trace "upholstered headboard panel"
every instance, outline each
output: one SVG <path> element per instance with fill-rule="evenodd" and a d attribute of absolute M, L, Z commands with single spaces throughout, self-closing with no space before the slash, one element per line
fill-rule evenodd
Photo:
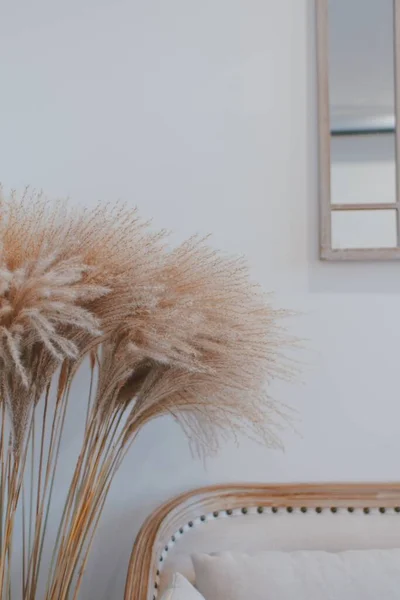
<path fill-rule="evenodd" d="M 136 541 L 131 558 L 125 593 L 125 600 L 154 600 L 161 594 L 171 573 L 178 571 L 193 580 L 193 571 L 190 556 L 193 552 L 214 552 L 229 550 L 252 552 L 271 549 L 289 550 L 304 549 L 322 549 L 330 551 L 367 548 L 400 548 L 400 484 L 335 484 L 329 485 L 252 485 L 220 486 L 199 490 L 186 494 L 164 505 L 146 521 Z"/>

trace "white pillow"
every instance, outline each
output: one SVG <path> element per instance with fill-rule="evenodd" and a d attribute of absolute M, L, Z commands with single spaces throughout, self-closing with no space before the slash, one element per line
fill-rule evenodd
<path fill-rule="evenodd" d="M 196 577 L 196 588 L 209 600 L 314 600 L 400 600 L 400 549 L 392 550 L 366 550 L 332 553 L 321 551 L 307 551 L 289 552 L 269 551 L 253 556 L 227 552 L 215 555 L 196 554 L 192 556 Z"/>
<path fill-rule="evenodd" d="M 190 584 L 185 577 L 178 573 L 174 574 L 171 582 L 168 588 L 164 593 L 161 600 L 204 600 L 203 596 Z"/>

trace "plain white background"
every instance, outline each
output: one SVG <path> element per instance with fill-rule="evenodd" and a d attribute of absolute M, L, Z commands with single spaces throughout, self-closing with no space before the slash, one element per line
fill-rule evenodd
<path fill-rule="evenodd" d="M 212 244 L 224 250 L 248 255 L 254 277 L 276 295 L 275 304 L 302 312 L 289 324 L 293 332 L 307 339 L 301 358 L 305 364 L 302 378 L 294 385 L 275 385 L 272 393 L 298 410 L 297 434 L 289 429 L 284 435 L 285 453 L 269 451 L 244 440 L 239 449 L 229 445 L 205 465 L 192 458 L 185 439 L 175 424 L 167 420 L 151 424 L 142 434 L 114 485 L 95 546 L 81 598 L 85 600 L 122 598 L 126 567 L 135 534 L 144 517 L 163 500 L 187 488 L 216 482 L 245 481 L 395 480 L 399 478 L 400 430 L 399 357 L 400 315 L 400 263 L 326 264 L 318 262 L 317 206 L 318 202 L 314 21 L 312 0 L 72 0 L 63 3 L 52 0 L 3 0 L 0 10 L 0 178 L 7 189 L 29 184 L 55 197 L 69 195 L 76 205 L 121 198 L 139 207 L 144 217 L 153 217 L 155 226 L 174 230 L 173 239 L 180 240 L 196 232 L 213 233 Z"/>

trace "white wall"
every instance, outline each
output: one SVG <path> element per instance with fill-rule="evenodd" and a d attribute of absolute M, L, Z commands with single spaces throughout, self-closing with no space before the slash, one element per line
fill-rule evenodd
<path fill-rule="evenodd" d="M 292 481 L 398 479 L 400 447 L 400 394 L 398 389 L 400 318 L 400 264 L 323 264 L 317 259 L 317 172 L 314 23 L 311 0 L 73 0 L 61 3 L 50 0 L 3 0 L 0 10 L 0 178 L 7 187 L 36 186 L 55 196 L 70 195 L 75 203 L 92 203 L 99 199 L 112 200 L 121 197 L 139 206 L 144 216 L 153 216 L 156 225 L 173 229 L 177 240 L 196 232 L 214 232 L 214 244 L 228 251 L 245 253 L 264 288 L 277 291 L 277 303 L 304 313 L 292 322 L 293 332 L 307 338 L 303 381 L 294 386 L 275 385 L 274 395 L 299 409 L 298 435 L 288 430 L 284 436 L 286 453 L 272 452 L 244 440 L 239 450 L 229 445 L 205 466 L 192 458 L 180 430 L 170 421 L 155 422 L 141 435 L 112 492 L 81 597 L 85 600 L 121 597 L 129 552 L 135 532 L 146 514 L 168 497 L 192 486 L 233 480 Z"/>

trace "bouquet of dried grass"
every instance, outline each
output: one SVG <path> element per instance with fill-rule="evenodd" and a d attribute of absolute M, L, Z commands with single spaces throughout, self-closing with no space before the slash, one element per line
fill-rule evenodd
<path fill-rule="evenodd" d="M 287 340 L 279 324 L 282 313 L 269 305 L 258 287 L 250 284 L 244 261 L 227 259 L 207 247 L 201 240 L 193 239 L 170 251 L 165 244 L 165 233 L 154 234 L 133 210 L 98 206 L 95 210 L 73 211 L 64 205 L 26 194 L 0 200 L 0 381 L 1 401 L 0 454 L 0 597 L 12 598 L 11 570 L 14 544 L 23 545 L 19 597 L 32 600 L 37 597 L 43 566 L 42 558 L 64 424 L 70 401 L 71 384 L 84 359 L 90 358 L 91 376 L 82 444 L 67 493 L 49 566 L 45 569 L 45 599 L 77 598 L 91 544 L 113 478 L 141 426 L 160 415 L 173 415 L 198 449 L 215 450 L 220 432 L 228 434 L 243 430 L 272 446 L 278 443 L 273 428 L 280 416 L 279 408 L 264 393 L 265 380 L 286 375 L 280 349 Z M 19 510 L 23 524 L 18 532 L 14 524 Z"/>

